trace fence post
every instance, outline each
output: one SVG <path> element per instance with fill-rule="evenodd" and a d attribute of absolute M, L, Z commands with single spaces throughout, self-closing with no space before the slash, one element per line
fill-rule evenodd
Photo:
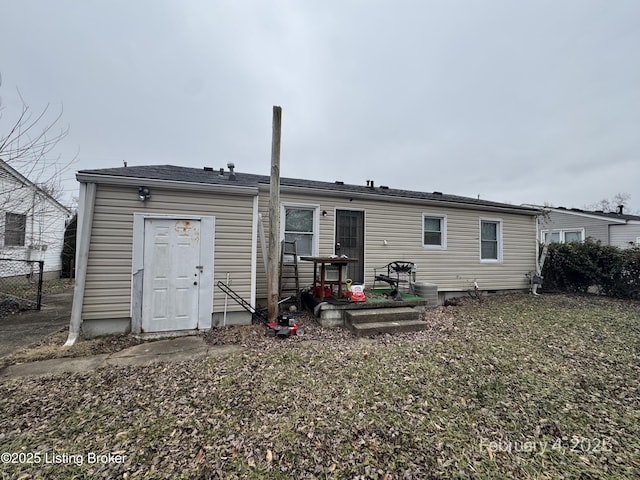
<path fill-rule="evenodd" d="M 44 262 L 45 261 L 42 260 L 38 261 L 39 267 L 39 278 L 38 283 L 37 298 L 36 302 L 37 302 L 36 310 L 40 310 L 41 308 L 42 291 L 43 283 L 43 278 Z"/>

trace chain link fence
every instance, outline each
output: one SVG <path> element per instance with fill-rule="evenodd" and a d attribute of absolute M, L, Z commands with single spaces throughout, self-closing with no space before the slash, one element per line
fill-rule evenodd
<path fill-rule="evenodd" d="M 41 306 L 44 261 L 39 261 L 21 260 L 5 258 L 0 258 L 0 318 L 24 310 L 40 310 Z"/>

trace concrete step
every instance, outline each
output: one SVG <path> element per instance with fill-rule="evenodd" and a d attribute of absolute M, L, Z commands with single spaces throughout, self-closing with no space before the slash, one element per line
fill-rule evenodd
<path fill-rule="evenodd" d="M 427 322 L 419 320 L 400 320 L 396 321 L 391 321 L 373 322 L 350 324 L 348 325 L 353 334 L 358 337 L 367 336 L 386 333 L 390 334 L 397 333 L 412 332 L 425 330 L 428 326 Z"/>
<path fill-rule="evenodd" d="M 352 324 L 393 321 L 404 320 L 418 320 L 420 317 L 420 312 L 414 308 L 408 307 L 394 307 L 392 308 L 377 308 L 357 310 L 349 310 L 345 312 L 346 316 L 346 322 Z"/>

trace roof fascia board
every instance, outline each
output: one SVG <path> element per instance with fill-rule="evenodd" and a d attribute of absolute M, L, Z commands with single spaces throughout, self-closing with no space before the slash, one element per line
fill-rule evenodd
<path fill-rule="evenodd" d="M 49 194 L 36 184 L 23 175 L 11 166 L 4 160 L 0 159 L 0 168 L 2 168 L 8 173 L 15 178 L 18 182 L 23 184 L 26 187 L 31 187 L 35 189 L 55 206 L 63 211 L 66 215 L 72 215 L 72 210 L 62 204 L 56 199 Z"/>
<path fill-rule="evenodd" d="M 444 200 L 439 200 L 421 199 L 394 195 L 382 196 L 374 194 L 355 192 L 347 192 L 332 190 L 327 190 L 315 188 L 281 185 L 281 191 L 295 193 L 311 193 L 324 196 L 335 197 L 359 198 L 369 200 L 390 200 L 402 203 L 425 205 L 445 206 L 455 208 L 462 208 L 475 210 L 514 213 L 524 215 L 537 216 L 543 212 L 538 209 L 532 209 L 524 207 L 515 208 L 472 204 L 471 203 L 455 202 Z M 264 191 L 269 189 L 269 184 L 260 183 L 259 189 Z"/>
<path fill-rule="evenodd" d="M 78 172 L 76 177 L 79 182 L 86 183 L 93 183 L 109 185 L 126 186 L 139 186 L 143 185 L 149 187 L 165 188 L 169 189 L 193 191 L 213 191 L 233 195 L 246 195 L 253 196 L 257 195 L 258 189 L 255 187 L 251 187 L 235 185 L 229 185 L 211 184 L 169 180 L 141 178 L 98 174 L 93 174 Z"/>
<path fill-rule="evenodd" d="M 575 212 L 577 211 L 559 209 L 555 208 L 545 207 L 545 210 L 549 210 L 555 212 L 569 214 L 593 219 L 602 220 L 612 223 L 623 224 L 627 223 L 627 220 L 623 219 L 617 219 L 610 217 L 606 216 L 602 216 L 595 214 L 591 214 L 584 212 Z"/>

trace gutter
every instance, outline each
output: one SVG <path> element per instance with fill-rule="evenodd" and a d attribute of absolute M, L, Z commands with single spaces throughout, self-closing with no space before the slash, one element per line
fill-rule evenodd
<path fill-rule="evenodd" d="M 324 190 L 313 188 L 281 185 L 281 191 L 291 193 L 312 193 L 316 195 L 331 197 L 348 198 L 355 198 L 367 200 L 388 201 L 394 201 L 402 203 L 425 205 L 444 206 L 455 208 L 462 208 L 474 210 L 489 211 L 520 214 L 525 215 L 536 216 L 541 214 L 543 210 L 526 207 L 519 207 L 483 205 L 468 203 L 443 200 L 423 199 L 400 196 L 391 194 L 383 196 L 370 193 L 353 192 L 349 192 L 333 190 Z M 258 188 L 261 191 L 269 191 L 269 184 L 260 184 Z"/>
<path fill-rule="evenodd" d="M 95 183 L 108 185 L 125 186 L 133 186 L 137 187 L 143 184 L 148 187 L 164 188 L 177 190 L 214 192 L 232 195 L 246 195 L 255 196 L 258 192 L 258 188 L 254 187 L 234 185 L 226 185 L 207 183 L 202 183 L 145 178 L 98 174 L 94 174 L 78 172 L 76 175 L 77 180 L 82 183 Z"/>

